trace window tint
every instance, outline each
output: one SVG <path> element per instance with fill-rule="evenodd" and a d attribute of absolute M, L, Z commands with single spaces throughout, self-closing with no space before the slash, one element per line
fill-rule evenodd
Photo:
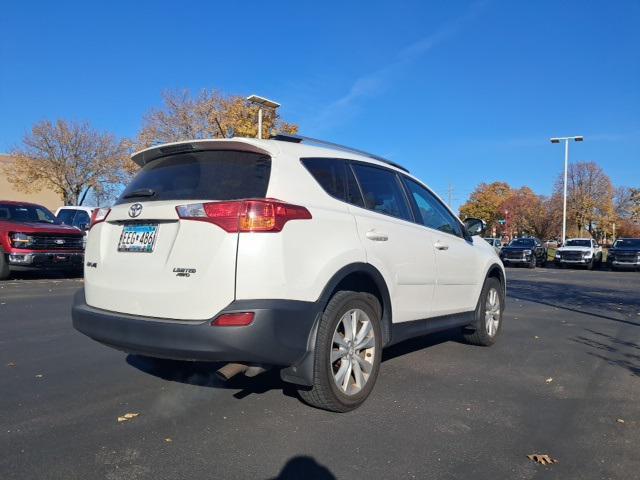
<path fill-rule="evenodd" d="M 535 243 L 534 239 L 530 238 L 519 238 L 512 240 L 509 244 L 509 246 L 520 247 L 530 247 L 535 245 Z"/>
<path fill-rule="evenodd" d="M 367 209 L 406 220 L 413 221 L 411 212 L 398 177 L 394 172 L 385 169 L 354 163 L 352 166 L 358 180 L 364 196 L 364 204 Z"/>
<path fill-rule="evenodd" d="M 354 176 L 346 160 L 327 158 L 306 158 L 301 160 L 303 164 L 316 180 L 328 194 L 340 200 L 362 207 L 364 206 L 363 200 Z"/>
<path fill-rule="evenodd" d="M 404 181 L 414 201 L 420 216 L 419 221 L 426 226 L 447 233 L 462 237 L 463 236 L 461 226 L 457 220 L 440 202 L 432 193 L 411 179 L 405 177 Z"/>
<path fill-rule="evenodd" d="M 55 216 L 50 211 L 43 207 L 30 205 L 0 204 L 0 220 L 7 220 L 17 222 L 32 222 L 53 224 L 57 224 L 59 223 Z"/>
<path fill-rule="evenodd" d="M 271 170 L 271 161 L 268 156 L 247 152 L 225 151 L 202 151 L 196 152 L 175 154 L 155 160 L 144 166 L 137 174 L 121 195 L 116 204 L 140 200 L 146 201 L 195 199 L 210 200 L 231 200 L 247 198 L 264 198 L 266 194 Z"/>
<path fill-rule="evenodd" d="M 90 217 L 87 212 L 83 210 L 69 209 L 61 209 L 57 215 L 57 219 L 63 224 L 73 226 L 80 228 L 85 225 L 89 225 L 90 221 Z"/>

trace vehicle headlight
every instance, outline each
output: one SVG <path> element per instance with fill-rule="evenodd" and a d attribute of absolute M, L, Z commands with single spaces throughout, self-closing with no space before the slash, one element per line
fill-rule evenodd
<path fill-rule="evenodd" d="M 29 235 L 22 233 L 11 233 L 10 238 L 12 247 L 17 248 L 27 248 L 31 245 L 33 241 L 33 237 Z"/>
<path fill-rule="evenodd" d="M 583 252 L 583 256 L 586 258 L 588 258 L 592 256 L 593 254 L 593 252 L 589 251 L 587 252 Z"/>
<path fill-rule="evenodd" d="M 532 250 L 525 250 L 523 251 L 524 255 L 530 255 L 532 254 Z"/>
<path fill-rule="evenodd" d="M 561 252 L 557 251 L 555 253 L 555 257 L 557 258 L 561 258 Z"/>

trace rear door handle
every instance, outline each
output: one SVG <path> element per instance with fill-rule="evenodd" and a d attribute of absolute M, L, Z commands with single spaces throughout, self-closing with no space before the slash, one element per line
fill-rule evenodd
<path fill-rule="evenodd" d="M 374 241 L 387 241 L 389 236 L 385 233 L 380 232 L 373 230 L 369 230 L 371 231 L 367 231 L 365 235 L 367 239 Z"/>
<path fill-rule="evenodd" d="M 442 243 L 439 239 L 434 245 L 434 247 L 438 250 L 447 250 L 449 249 L 449 245 Z"/>

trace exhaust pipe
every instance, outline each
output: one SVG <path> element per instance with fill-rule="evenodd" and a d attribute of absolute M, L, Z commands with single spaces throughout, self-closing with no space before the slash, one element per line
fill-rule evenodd
<path fill-rule="evenodd" d="M 219 378 L 225 381 L 229 380 L 236 375 L 244 372 L 249 368 L 247 365 L 235 363 L 228 363 L 217 371 L 216 373 Z"/>

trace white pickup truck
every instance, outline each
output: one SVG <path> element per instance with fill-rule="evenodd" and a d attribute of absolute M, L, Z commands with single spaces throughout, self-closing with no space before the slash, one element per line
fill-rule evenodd
<path fill-rule="evenodd" d="M 573 238 L 566 241 L 564 245 L 556 250 L 555 257 L 556 264 L 561 267 L 578 265 L 585 266 L 590 270 L 597 264 L 602 263 L 602 247 L 594 240 L 590 238 Z"/>

